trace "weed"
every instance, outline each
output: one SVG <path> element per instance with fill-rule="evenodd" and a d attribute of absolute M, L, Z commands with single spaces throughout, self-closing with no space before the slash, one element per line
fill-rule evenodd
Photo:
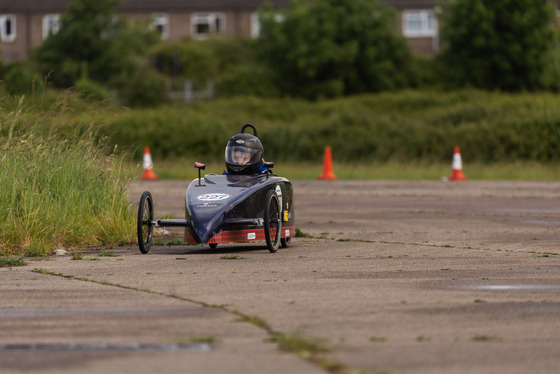
<path fill-rule="evenodd" d="M 293 353 L 309 361 L 314 363 L 323 368 L 330 373 L 342 373 L 346 369 L 344 365 L 333 361 L 327 360 L 324 355 L 331 352 L 332 348 L 327 345 L 324 339 L 303 336 L 301 333 L 296 333 L 292 335 L 286 335 L 275 332 L 270 340 L 277 343 L 280 349 L 289 352 Z"/>
<path fill-rule="evenodd" d="M 299 238 L 313 238 L 313 236 L 307 233 L 302 232 L 299 228 L 296 228 L 296 234 L 295 236 Z"/>
<path fill-rule="evenodd" d="M 372 336 L 369 340 L 372 342 L 387 342 L 388 340 L 388 338 L 383 336 L 381 337 Z"/>
<path fill-rule="evenodd" d="M 416 339 L 417 342 L 425 342 L 430 341 L 430 338 L 423 335 L 419 335 Z"/>
<path fill-rule="evenodd" d="M 83 260 L 83 256 L 81 252 L 72 252 L 71 255 L 71 260 Z"/>
<path fill-rule="evenodd" d="M 543 252 L 541 255 L 541 257 L 546 257 L 555 256 L 559 255 L 559 253 L 551 252 Z"/>
<path fill-rule="evenodd" d="M 179 342 L 181 343 L 188 344 L 202 344 L 200 343 L 212 344 L 216 342 L 216 339 L 213 337 L 188 337 L 190 338 L 183 339 Z"/>
<path fill-rule="evenodd" d="M 345 238 L 344 238 L 339 238 L 341 239 L 337 239 L 337 241 L 344 242 L 352 242 L 369 243 L 376 243 L 376 241 L 364 239 Z"/>
<path fill-rule="evenodd" d="M 219 258 L 224 259 L 231 260 L 244 259 L 238 255 L 226 255 Z"/>
<path fill-rule="evenodd" d="M 120 255 L 110 252 L 104 251 L 98 254 L 97 253 L 97 257 L 119 257 Z"/>
<path fill-rule="evenodd" d="M 47 252 L 46 248 L 38 249 L 40 248 L 28 248 L 25 252 L 25 257 L 34 258 L 44 258 L 47 256 Z"/>
<path fill-rule="evenodd" d="M 263 329 L 269 331 L 271 331 L 271 327 L 262 319 L 258 317 L 254 316 L 250 316 L 236 310 L 231 310 L 231 314 L 232 313 L 238 316 L 244 322 L 246 322 Z"/>
<path fill-rule="evenodd" d="M 23 266 L 27 265 L 27 264 L 22 257 L 19 258 L 0 258 L 0 267 L 16 267 Z"/>
<path fill-rule="evenodd" d="M 470 340 L 474 341 L 479 342 L 500 341 L 501 339 L 499 338 L 494 336 L 482 335 L 476 335 Z"/>
<path fill-rule="evenodd" d="M 171 240 L 165 243 L 165 245 L 170 246 L 184 246 L 188 244 L 185 241 L 178 239 L 174 240 Z"/>

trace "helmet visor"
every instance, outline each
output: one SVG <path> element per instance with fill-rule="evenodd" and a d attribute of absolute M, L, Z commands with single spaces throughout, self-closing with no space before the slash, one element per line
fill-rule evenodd
<path fill-rule="evenodd" d="M 225 153 L 226 163 L 233 165 L 250 165 L 256 163 L 260 161 L 261 155 L 259 150 L 253 149 L 248 148 L 243 146 L 228 146 Z"/>

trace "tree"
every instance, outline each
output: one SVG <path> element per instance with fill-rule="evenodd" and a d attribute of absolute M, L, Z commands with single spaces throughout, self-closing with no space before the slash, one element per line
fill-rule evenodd
<path fill-rule="evenodd" d="M 447 83 L 453 86 L 463 86 L 468 85 L 485 89 L 498 89 L 506 91 L 533 90 L 555 87 L 558 83 L 557 71 L 558 65 L 556 18 L 555 3 L 543 0 L 453 0 L 444 11 L 442 17 L 443 22 L 442 37 L 446 47 L 437 58 L 443 67 L 442 71 Z"/>
<path fill-rule="evenodd" d="M 120 0 L 73 0 L 67 12 L 62 15 L 60 30 L 55 34 L 51 34 L 35 52 L 33 57 L 38 69 L 42 74 L 49 75 L 52 82 L 56 85 L 62 87 L 70 87 L 81 77 L 86 76 L 100 83 L 118 86 L 123 84 L 142 64 L 142 57 L 147 51 L 147 47 L 157 39 L 155 34 L 140 26 L 131 26 L 117 16 L 115 8 Z"/>
<path fill-rule="evenodd" d="M 260 12 L 261 28 L 258 44 L 262 58 L 277 75 L 277 83 L 282 93 L 312 99 L 401 88 L 409 85 L 412 73 L 413 57 L 406 40 L 396 34 L 395 13 L 390 7 L 382 5 L 378 0 L 318 0 L 312 1 L 294 0 L 291 7 L 280 16 L 268 3 Z"/>

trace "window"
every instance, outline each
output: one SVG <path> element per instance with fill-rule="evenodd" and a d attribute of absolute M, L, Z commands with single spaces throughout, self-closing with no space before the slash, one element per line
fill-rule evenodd
<path fill-rule="evenodd" d="M 208 13 L 206 14 L 198 13 L 191 16 L 191 28 L 193 37 L 200 39 L 206 38 L 210 34 L 217 33 L 221 33 L 225 31 L 225 15 L 222 13 Z"/>
<path fill-rule="evenodd" d="M 15 40 L 16 36 L 16 15 L 0 15 L 0 38 L 2 42 L 11 42 Z"/>
<path fill-rule="evenodd" d="M 252 13 L 251 16 L 251 27 L 250 31 L 251 37 L 256 38 L 260 35 L 261 24 L 260 23 L 259 18 L 259 14 L 257 13 Z"/>
<path fill-rule="evenodd" d="M 61 22 L 60 21 L 60 15 L 58 14 L 48 14 L 44 16 L 43 15 L 42 28 L 42 34 L 43 40 L 46 40 L 51 34 L 53 35 L 57 33 L 60 29 Z"/>
<path fill-rule="evenodd" d="M 403 12 L 403 35 L 406 37 L 432 37 L 437 36 L 438 32 L 437 19 L 432 10 L 408 10 Z"/>
<path fill-rule="evenodd" d="M 151 23 L 151 28 L 152 28 L 157 31 L 160 35 L 162 40 L 167 40 L 169 37 L 169 18 L 167 14 L 155 14 Z"/>

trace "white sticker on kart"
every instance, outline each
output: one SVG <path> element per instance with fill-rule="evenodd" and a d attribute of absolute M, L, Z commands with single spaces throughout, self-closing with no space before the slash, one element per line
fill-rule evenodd
<path fill-rule="evenodd" d="M 198 200 L 205 201 L 219 201 L 228 199 L 230 196 L 229 194 L 217 193 L 208 193 L 210 194 L 206 194 L 200 195 L 198 196 Z"/>
<path fill-rule="evenodd" d="M 282 208 L 282 191 L 280 185 L 277 185 L 275 191 L 277 195 L 280 208 L 281 210 Z"/>

